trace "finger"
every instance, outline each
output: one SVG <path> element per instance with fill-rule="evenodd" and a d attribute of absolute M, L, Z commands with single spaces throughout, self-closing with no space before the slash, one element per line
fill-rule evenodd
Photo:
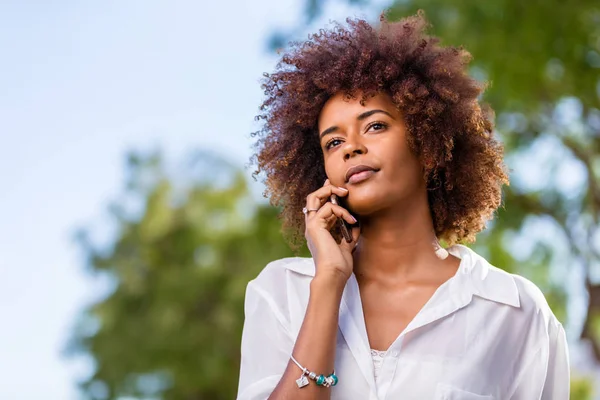
<path fill-rule="evenodd" d="M 360 226 L 356 226 L 352 228 L 352 230 L 353 242 L 357 242 L 359 238 L 361 229 Z"/>
<path fill-rule="evenodd" d="M 331 229 L 336 223 L 338 219 L 338 218 L 335 214 L 331 214 L 330 216 L 325 218 L 325 220 L 327 225 L 327 229 Z"/>
<path fill-rule="evenodd" d="M 352 214 L 345 208 L 341 206 L 331 203 L 327 203 L 331 205 L 333 214 L 338 218 L 341 218 L 349 224 L 354 225 L 358 222 Z"/>
<path fill-rule="evenodd" d="M 350 214 L 348 210 L 338 205 L 328 202 L 316 212 L 313 218 L 320 218 L 329 221 L 332 215 L 337 218 L 341 218 L 348 222 L 348 223 L 352 225 L 357 223 L 356 219 Z"/>
<path fill-rule="evenodd" d="M 360 236 L 360 229 L 359 225 L 354 227 L 353 226 L 351 232 L 353 240 L 349 243 L 344 240 L 343 239 L 340 245 L 341 246 L 348 251 L 352 252 L 355 250 Z"/>
<path fill-rule="evenodd" d="M 309 193 L 306 198 L 306 207 L 310 209 L 311 208 L 318 208 L 322 207 L 325 203 L 329 201 L 332 193 L 342 197 L 347 195 L 349 191 L 345 188 L 341 188 L 336 186 L 331 185 L 330 181 L 327 177 L 322 187 L 313 192 Z"/>
<path fill-rule="evenodd" d="M 324 204 L 329 201 L 332 194 L 335 194 L 340 197 L 345 197 L 348 193 L 347 189 L 331 185 L 327 185 L 320 188 L 308 195 L 306 199 L 306 204 L 311 206 L 308 208 L 320 208 Z"/>
<path fill-rule="evenodd" d="M 339 218 L 335 214 L 331 213 L 323 217 L 324 216 L 315 216 L 309 217 L 305 223 L 305 234 L 314 228 L 318 228 L 319 229 L 324 228 L 327 230 L 331 230 L 336 224 Z M 311 214 L 315 214 L 313 211 Z"/>
<path fill-rule="evenodd" d="M 314 195 L 314 192 L 312 192 L 307 195 L 305 200 L 306 208 L 309 209 L 320 209 L 324 203 L 325 203 L 326 199 L 322 199 Z M 327 178 L 324 183 L 322 187 L 328 186 L 329 184 L 329 179 Z M 309 215 L 312 212 L 309 212 L 305 214 L 306 219 Z"/>

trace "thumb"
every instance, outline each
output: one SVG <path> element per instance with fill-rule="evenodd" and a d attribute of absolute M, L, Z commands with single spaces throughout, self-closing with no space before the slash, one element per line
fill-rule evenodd
<path fill-rule="evenodd" d="M 358 242 L 358 240 L 360 236 L 360 227 L 358 226 L 353 226 L 351 230 L 351 234 L 353 239 L 350 243 L 346 242 L 342 237 L 341 247 L 345 250 L 351 252 L 353 252 Z"/>

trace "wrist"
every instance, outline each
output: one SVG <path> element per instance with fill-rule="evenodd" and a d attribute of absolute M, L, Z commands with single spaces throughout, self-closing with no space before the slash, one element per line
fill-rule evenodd
<path fill-rule="evenodd" d="M 312 280 L 310 285 L 312 290 L 319 290 L 324 289 L 328 291 L 334 290 L 335 291 L 343 292 L 343 290 L 349 277 L 345 276 L 342 272 L 332 271 L 317 273 Z"/>

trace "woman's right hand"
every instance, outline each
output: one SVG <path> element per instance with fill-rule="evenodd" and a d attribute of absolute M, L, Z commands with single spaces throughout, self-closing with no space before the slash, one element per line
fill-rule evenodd
<path fill-rule="evenodd" d="M 337 218 L 341 217 L 352 226 L 357 222 L 349 211 L 339 205 L 335 205 L 329 201 L 331 194 L 335 194 L 340 197 L 345 197 L 349 190 L 331 185 L 328 178 L 322 187 L 307 196 L 306 207 L 309 210 L 319 209 L 315 211 L 310 211 L 305 214 L 305 237 L 307 241 L 307 245 L 313 257 L 316 268 L 315 276 L 341 277 L 345 281 L 350 277 L 353 270 L 353 258 L 352 254 L 358 239 L 360 230 L 358 226 L 352 227 L 352 242 L 348 243 L 343 238 L 339 245 L 329 231 L 337 222 Z"/>

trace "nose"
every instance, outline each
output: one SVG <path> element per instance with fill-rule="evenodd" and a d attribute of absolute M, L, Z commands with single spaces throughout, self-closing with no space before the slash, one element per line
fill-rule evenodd
<path fill-rule="evenodd" d="M 366 154 L 368 150 L 360 140 L 351 140 L 349 135 L 346 141 L 343 146 L 343 155 L 345 160 L 349 159 L 358 154 Z"/>

